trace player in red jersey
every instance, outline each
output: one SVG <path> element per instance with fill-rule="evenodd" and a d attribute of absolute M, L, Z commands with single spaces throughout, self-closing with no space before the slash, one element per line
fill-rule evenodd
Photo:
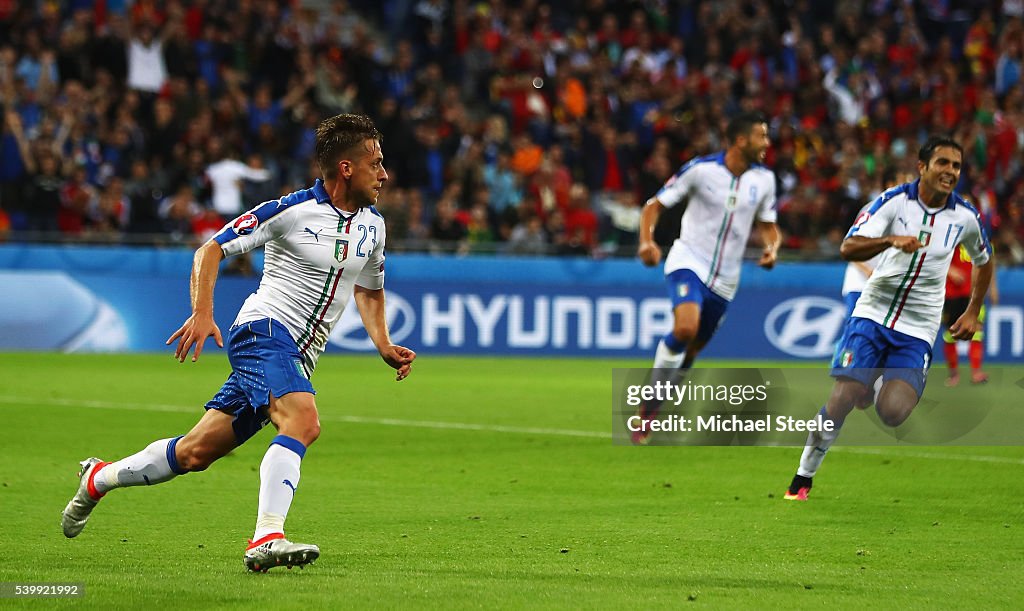
<path fill-rule="evenodd" d="M 969 301 L 972 287 L 972 264 L 969 256 L 962 245 L 953 255 L 945 286 L 945 300 L 943 310 L 943 326 L 946 328 L 943 333 L 944 351 L 949 371 L 946 386 L 957 386 L 960 380 L 958 368 L 957 340 L 953 338 L 948 328 L 964 312 Z M 971 370 L 971 383 L 980 384 L 988 381 L 988 375 L 981 370 L 983 355 L 983 331 L 978 330 L 971 338 L 968 352 Z M 993 305 L 998 304 L 998 289 L 993 275 L 990 296 L 990 300 Z M 985 306 L 982 306 L 978 321 L 984 324 Z"/>

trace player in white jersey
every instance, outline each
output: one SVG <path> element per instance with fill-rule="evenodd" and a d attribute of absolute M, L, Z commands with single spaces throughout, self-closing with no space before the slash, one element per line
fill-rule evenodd
<path fill-rule="evenodd" d="M 316 133 L 316 158 L 323 176 L 310 188 L 262 204 L 233 220 L 196 252 L 191 277 L 192 314 L 167 342 L 178 341 L 174 356 L 182 363 L 193 348 L 192 362 L 198 360 L 207 337 L 223 347 L 221 332 L 213 319 L 213 296 L 219 265 L 224 258 L 266 245 L 265 270 L 257 291 L 246 300 L 230 329 L 228 355 L 233 370 L 220 391 L 206 405 L 206 413 L 187 435 L 157 441 L 131 456 L 109 464 L 94 457 L 83 461 L 78 490 L 63 512 L 62 526 L 66 537 L 78 536 L 100 498 L 113 488 L 161 483 L 191 471 L 201 471 L 250 438 L 269 421 L 278 429 L 260 465 L 260 489 L 255 533 L 243 557 L 248 570 L 264 572 L 275 566 L 303 566 L 319 557 L 318 546 L 290 542 L 284 535 L 284 523 L 299 482 L 301 458 L 319 435 L 319 420 L 310 378 L 332 328 L 353 295 L 367 331 L 385 362 L 396 370 L 398 381 L 409 375 L 415 352 L 390 342 L 385 316 L 384 275 L 385 225 L 373 205 L 388 175 L 384 168 L 379 133 L 370 119 L 360 115 L 339 115 L 321 122 Z"/>
<path fill-rule="evenodd" d="M 878 416 L 888 426 L 898 426 L 908 418 L 923 393 L 931 360 L 932 349 L 941 321 L 946 276 L 954 252 L 963 243 L 970 255 L 978 275 L 966 310 L 949 329 L 955 338 L 967 339 L 980 329 L 979 314 L 993 274 L 990 245 L 976 210 L 954 191 L 961 172 L 962 148 L 955 140 L 933 136 L 919 149 L 919 179 L 887 190 L 859 215 L 839 250 L 846 260 L 865 260 L 881 254 L 877 267 L 867 282 L 842 335 L 830 375 L 837 378 L 828 401 L 819 413 L 823 421 L 831 421 L 833 431 L 810 432 L 797 472 L 784 498 L 805 501 L 814 476 L 846 417 L 856 405 L 869 406 L 875 382 L 880 376 L 883 382 L 875 400 Z"/>
<path fill-rule="evenodd" d="M 644 206 L 640 222 L 638 255 L 645 266 L 658 265 L 662 252 L 653 239 L 653 229 L 663 210 L 686 202 L 687 208 L 682 216 L 679 238 L 675 240 L 666 259 L 664 271 L 673 308 L 673 329 L 658 343 L 653 366 L 658 372 L 674 371 L 677 379 L 685 373 L 722 322 L 728 305 L 737 291 L 744 252 L 752 226 L 757 224 L 764 247 L 759 265 L 770 270 L 774 266 L 781 237 L 776 224 L 776 179 L 774 173 L 762 164 L 770 143 L 766 120 L 760 114 L 746 113 L 732 119 L 727 128 L 728 149 L 718 154 L 695 158 L 683 166 Z M 652 419 L 660 406 L 650 403 L 641 408 L 641 418 Z M 632 435 L 633 443 L 647 443 L 648 433 L 645 427 Z"/>
<path fill-rule="evenodd" d="M 881 253 L 865 261 L 850 261 L 846 267 L 841 292 L 846 308 L 845 320 L 849 319 L 868 279 L 880 260 Z M 883 172 L 882 184 L 886 186 L 883 191 L 895 186 L 900 182 L 907 182 L 913 180 L 909 173 L 900 181 L 894 169 L 888 169 Z M 859 212 L 858 216 L 870 209 L 874 202 L 873 200 L 863 206 Z"/>

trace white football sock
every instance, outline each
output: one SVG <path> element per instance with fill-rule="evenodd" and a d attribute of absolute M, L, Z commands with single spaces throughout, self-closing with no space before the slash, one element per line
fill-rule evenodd
<path fill-rule="evenodd" d="M 299 482 L 301 460 L 306 448 L 295 439 L 279 434 L 273 440 L 265 455 L 260 467 L 260 486 L 257 521 L 253 541 L 257 541 L 270 534 L 284 532 L 284 523 Z"/>
<path fill-rule="evenodd" d="M 94 476 L 94 484 L 98 492 L 103 494 L 114 488 L 158 484 L 168 481 L 186 472 L 180 468 L 174 455 L 174 446 L 181 437 L 163 439 L 153 442 L 140 452 L 107 465 Z"/>
<path fill-rule="evenodd" d="M 797 474 L 801 476 L 810 478 L 815 475 L 830 447 L 837 438 L 841 429 L 842 422 L 832 431 L 815 431 L 809 432 L 805 447 L 801 456 L 800 463 Z"/>

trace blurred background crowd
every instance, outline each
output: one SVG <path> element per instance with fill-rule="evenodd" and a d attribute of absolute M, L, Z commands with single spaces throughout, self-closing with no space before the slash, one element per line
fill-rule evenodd
<path fill-rule="evenodd" d="M 640 207 L 688 158 L 724 149 L 724 125 L 739 110 L 760 110 L 769 120 L 772 143 L 767 164 L 778 174 L 780 224 L 785 236 L 784 256 L 836 258 L 839 243 L 860 207 L 897 176 L 916 175 L 917 146 L 931 133 L 953 134 L 965 147 L 965 168 L 959 189 L 981 210 L 1001 262 L 1024 264 L 1024 59 L 1024 0 L 557 0 L 305 0 L 0 0 L 0 100 L 3 104 L 0 171 L 0 238 L 197 244 L 244 209 L 312 183 L 313 129 L 322 118 L 344 112 L 366 112 L 380 127 L 389 181 L 379 205 L 389 224 L 389 248 L 601 256 L 634 254 Z M 657 237 L 667 243 L 678 234 L 678 212 L 665 217 Z"/>

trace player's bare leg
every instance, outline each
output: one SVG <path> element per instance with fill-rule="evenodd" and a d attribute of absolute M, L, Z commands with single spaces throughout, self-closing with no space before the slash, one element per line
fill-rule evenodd
<path fill-rule="evenodd" d="M 175 456 L 180 467 L 187 471 L 200 471 L 204 470 L 217 460 L 225 456 L 237 447 L 238 443 L 232 425 L 233 417 L 215 409 L 209 409 L 195 426 L 177 442 Z"/>
<path fill-rule="evenodd" d="M 812 486 L 812 479 L 819 468 L 827 452 L 838 436 L 840 429 L 848 414 L 857 406 L 870 401 L 871 390 L 860 382 L 846 378 L 837 378 L 828 400 L 819 413 L 821 417 L 832 421 L 834 425 L 833 431 L 814 431 L 809 433 L 804 450 L 801 456 L 799 467 L 784 497 L 789 500 L 807 500 L 807 496 Z"/>
<path fill-rule="evenodd" d="M 916 406 L 919 400 L 917 393 L 911 385 L 904 380 L 894 379 L 885 382 L 880 390 L 876 406 L 876 410 L 883 423 L 893 427 L 898 426 L 906 420 Z"/>
<path fill-rule="evenodd" d="M 658 342 L 651 377 L 650 384 L 665 383 L 678 384 L 695 359 L 703 345 L 693 346 L 699 328 L 700 318 L 700 306 L 692 301 L 677 305 L 674 311 L 673 330 Z M 639 415 L 644 422 L 656 418 L 661 406 L 659 402 L 650 401 L 640 405 Z M 631 441 L 636 445 L 644 445 L 649 442 L 650 432 L 645 429 L 631 433 Z"/>
<path fill-rule="evenodd" d="M 184 436 L 157 440 L 139 452 L 110 464 L 94 457 L 83 461 L 78 491 L 68 504 L 62 514 L 62 526 L 65 536 L 71 538 L 77 536 L 84 528 L 93 510 L 101 498 L 113 488 L 158 484 L 169 481 L 178 475 L 207 468 L 214 461 L 230 452 L 236 445 L 231 416 L 209 409 L 190 432 Z"/>
<path fill-rule="evenodd" d="M 279 397 L 270 397 L 268 415 L 278 431 L 266 453 L 260 467 L 260 484 L 258 514 L 254 536 L 244 555 L 244 563 L 249 570 L 264 572 L 275 566 L 303 566 L 316 560 L 321 552 L 316 545 L 293 543 L 284 537 L 284 523 L 300 479 L 300 466 L 306 450 L 319 437 L 320 427 L 313 393 L 293 392 Z"/>

